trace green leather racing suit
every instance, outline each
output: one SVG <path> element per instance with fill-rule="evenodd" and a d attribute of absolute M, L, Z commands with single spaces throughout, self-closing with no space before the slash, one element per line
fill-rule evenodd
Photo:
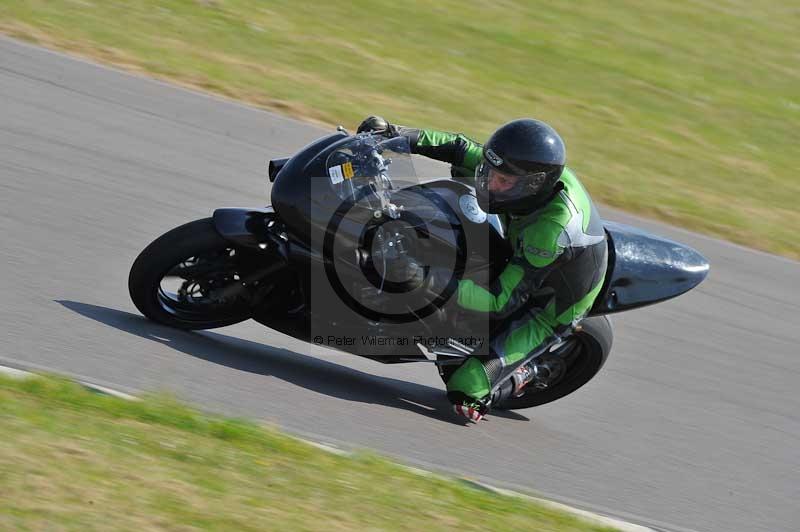
<path fill-rule="evenodd" d="M 581 319 L 592 306 L 601 289 L 607 266 L 607 244 L 602 222 L 590 197 L 576 176 L 569 168 L 565 168 L 560 179 L 561 187 L 545 205 L 534 212 L 522 216 L 500 215 L 513 253 L 512 258 L 497 278 L 487 287 L 466 278 L 458 283 L 457 300 L 459 307 L 482 313 L 499 325 L 490 339 L 491 355 L 488 359 L 470 358 L 452 374 L 447 383 L 448 396 L 452 401 L 485 399 L 498 378 L 537 348 L 560 327 Z M 412 152 L 449 163 L 453 177 L 474 186 L 475 169 L 482 157 L 482 145 L 462 135 L 426 129 L 399 128 L 397 133 L 409 139 Z"/>

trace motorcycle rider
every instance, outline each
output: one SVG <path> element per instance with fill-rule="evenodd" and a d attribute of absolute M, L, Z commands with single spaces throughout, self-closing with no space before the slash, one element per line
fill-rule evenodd
<path fill-rule="evenodd" d="M 480 421 L 492 405 L 519 393 L 538 375 L 536 361 L 521 365 L 524 360 L 554 333 L 580 320 L 591 307 L 601 289 L 607 265 L 607 246 L 603 224 L 588 194 L 574 173 L 565 166 L 565 145 L 556 131 L 544 122 L 531 119 L 519 119 L 500 126 L 483 146 L 461 134 L 391 125 L 381 117 L 370 116 L 361 123 L 357 132 L 374 132 L 390 137 L 404 136 L 408 139 L 412 152 L 449 163 L 454 178 L 466 181 L 474 186 L 479 204 L 486 212 L 500 214 L 513 255 L 503 271 L 486 288 L 466 278 L 458 281 L 457 302 L 459 307 L 484 314 L 493 323 L 489 356 L 470 357 L 451 375 L 446 384 L 448 399 L 453 403 L 455 412 L 474 422 Z M 428 278 L 429 290 L 440 293 L 451 273 L 433 270 Z M 512 374 L 494 394 L 490 393 L 494 385 Z"/>

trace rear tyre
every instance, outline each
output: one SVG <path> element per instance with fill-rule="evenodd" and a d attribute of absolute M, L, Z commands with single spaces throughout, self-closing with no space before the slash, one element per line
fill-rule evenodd
<path fill-rule="evenodd" d="M 142 251 L 133 264 L 129 276 L 129 291 L 132 301 L 142 314 L 152 320 L 173 327 L 192 330 L 216 328 L 233 324 L 249 319 L 252 311 L 246 296 L 252 294 L 252 287 L 242 289 L 239 251 L 216 231 L 211 217 L 187 223 L 166 233 L 154 241 Z"/>
<path fill-rule="evenodd" d="M 566 362 L 566 372 L 556 381 L 551 383 L 547 389 L 540 390 L 532 386 L 525 387 L 521 396 L 506 398 L 495 408 L 504 409 L 523 409 L 537 406 L 557 400 L 575 391 L 594 377 L 605 363 L 613 343 L 613 330 L 607 316 L 597 316 L 584 319 L 580 324 L 580 330 L 576 332 L 551 353 Z"/>
<path fill-rule="evenodd" d="M 613 343 L 613 329 L 607 316 L 596 316 L 583 319 L 580 324 L 580 329 L 553 350 L 544 356 L 561 361 L 565 370 L 543 390 L 528 385 L 520 397 L 510 397 L 493 406 L 497 409 L 523 409 L 541 405 L 557 400 L 575 391 L 594 377 L 605 363 Z M 442 366 L 441 376 L 445 384 L 458 366 Z"/>

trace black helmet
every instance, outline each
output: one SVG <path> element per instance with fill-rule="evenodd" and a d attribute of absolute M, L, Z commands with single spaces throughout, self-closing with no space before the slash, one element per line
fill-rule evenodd
<path fill-rule="evenodd" d="M 518 119 L 504 125 L 497 130 L 483 147 L 483 154 L 481 162 L 476 169 L 476 191 L 479 204 L 485 211 L 492 213 L 508 212 L 515 213 L 529 213 L 546 204 L 557 190 L 556 184 L 561 176 L 565 164 L 566 150 L 562 139 L 552 127 L 541 121 L 530 119 Z M 501 191 L 489 191 L 490 178 L 491 174 L 499 174 L 498 179 L 507 178 L 509 183 L 513 182 L 509 189 Z"/>

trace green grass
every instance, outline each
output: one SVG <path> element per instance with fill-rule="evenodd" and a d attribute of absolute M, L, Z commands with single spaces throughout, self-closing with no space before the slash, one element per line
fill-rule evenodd
<path fill-rule="evenodd" d="M 0 530 L 240 530 L 492 530 L 592 531 L 609 530 L 524 500 L 491 494 L 448 479 L 420 476 L 374 455 L 336 456 L 274 431 L 243 421 L 207 416 L 165 397 L 152 397 L 133 402 L 95 394 L 75 384 L 52 378 L 17 380 L 0 377 Z"/>
<path fill-rule="evenodd" d="M 594 197 L 605 203 L 769 251 L 800 259 L 800 243 L 793 233 L 800 224 L 800 178 L 797 173 L 800 150 L 800 7 L 780 0 L 707 0 L 579 2 L 439 0 L 435 2 L 382 0 L 295 2 L 276 0 L 47 0 L 0 0 L 0 31 L 83 54 L 326 123 L 356 124 L 364 115 L 379 113 L 398 123 L 462 131 L 483 140 L 499 123 L 520 116 L 536 116 L 553 124 L 567 140 L 570 165 L 582 176 Z"/>

